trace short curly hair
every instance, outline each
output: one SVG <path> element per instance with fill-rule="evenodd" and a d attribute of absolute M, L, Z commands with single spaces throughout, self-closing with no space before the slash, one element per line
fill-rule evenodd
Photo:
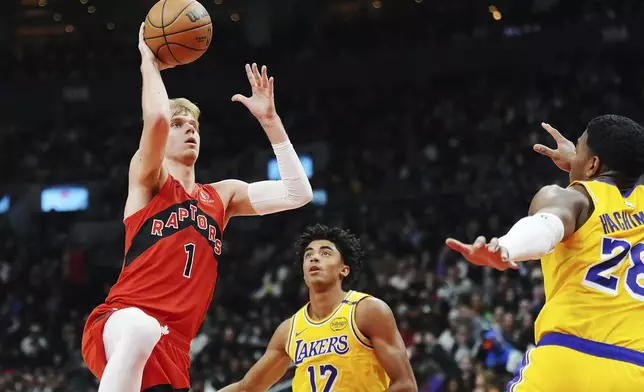
<path fill-rule="evenodd" d="M 297 264 L 301 265 L 306 250 L 313 241 L 320 240 L 326 240 L 334 244 L 338 250 L 345 265 L 350 266 L 350 275 L 344 280 L 349 284 L 354 283 L 362 269 L 364 252 L 361 246 L 360 241 L 356 236 L 347 230 L 336 227 L 330 228 L 321 224 L 316 224 L 307 227 L 303 233 L 295 242 L 294 246 Z"/>
<path fill-rule="evenodd" d="M 632 176 L 639 176 L 644 173 L 644 156 L 641 151 L 644 151 L 644 128 L 634 121 L 629 118 L 610 114 L 597 117 L 591 120 L 588 125 L 586 130 L 587 134 L 587 143 L 591 151 L 599 158 L 602 165 L 623 175 Z"/>

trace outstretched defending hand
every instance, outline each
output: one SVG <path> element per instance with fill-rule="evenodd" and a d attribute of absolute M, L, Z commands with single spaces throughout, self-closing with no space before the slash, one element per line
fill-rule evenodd
<path fill-rule="evenodd" d="M 576 154 L 576 149 L 574 143 L 563 137 L 559 131 L 546 123 L 541 123 L 542 127 L 552 136 L 556 143 L 558 149 L 554 150 L 542 144 L 535 144 L 533 148 L 538 153 L 546 156 L 552 159 L 553 162 L 562 170 L 566 172 L 570 172 L 572 162 L 575 158 Z"/>
<path fill-rule="evenodd" d="M 465 244 L 457 240 L 450 238 L 446 240 L 446 245 L 451 249 L 461 253 L 470 263 L 481 266 L 489 266 L 502 271 L 509 268 L 514 269 L 518 269 L 517 263 L 507 261 L 508 255 L 507 250 L 499 245 L 498 238 L 492 238 L 488 245 L 486 242 L 486 238 L 480 235 L 473 244 Z"/>
<path fill-rule="evenodd" d="M 145 23 L 142 23 L 140 27 L 139 34 L 138 47 L 141 54 L 142 63 L 148 62 L 154 66 L 159 71 L 175 67 L 161 62 L 160 62 L 153 53 L 145 41 L 144 35 Z"/>
<path fill-rule="evenodd" d="M 248 64 L 245 65 L 247 75 L 252 91 L 252 95 L 250 98 L 239 94 L 233 95 L 232 101 L 237 102 L 241 102 L 261 123 L 277 117 L 274 100 L 274 79 L 267 76 L 267 66 L 262 66 L 260 74 L 256 63 L 252 63 L 252 67 Z"/>

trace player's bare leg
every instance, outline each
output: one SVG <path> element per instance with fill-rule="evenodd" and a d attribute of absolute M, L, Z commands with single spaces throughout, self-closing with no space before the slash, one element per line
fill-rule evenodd
<path fill-rule="evenodd" d="M 162 329 L 158 321 L 137 308 L 127 308 L 114 312 L 107 321 L 104 328 L 103 339 L 107 361 L 107 365 L 100 381 L 99 392 L 140 392 L 144 367 L 149 357 L 162 334 Z"/>

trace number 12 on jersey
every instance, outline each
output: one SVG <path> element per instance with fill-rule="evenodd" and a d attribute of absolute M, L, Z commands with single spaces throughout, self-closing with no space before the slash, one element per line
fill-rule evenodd
<path fill-rule="evenodd" d="M 316 382 L 316 365 L 308 366 L 307 370 L 309 375 L 311 390 L 311 392 L 332 392 L 333 387 L 336 382 L 338 374 L 338 369 L 333 366 L 334 365 L 326 364 L 317 366 L 319 369 L 319 375 L 321 380 L 327 379 L 323 386 L 323 389 L 319 390 Z"/>
<path fill-rule="evenodd" d="M 644 243 L 638 243 L 633 246 L 626 240 L 603 237 L 601 247 L 601 255 L 602 261 L 591 266 L 588 270 L 582 283 L 586 286 L 611 295 L 618 295 L 618 287 L 621 277 L 613 274 L 614 270 L 626 259 L 629 259 L 630 266 L 626 272 L 624 279 L 624 287 L 631 297 L 644 302 L 644 286 L 639 283 L 640 278 L 644 281 L 644 262 L 641 255 L 644 251 Z"/>

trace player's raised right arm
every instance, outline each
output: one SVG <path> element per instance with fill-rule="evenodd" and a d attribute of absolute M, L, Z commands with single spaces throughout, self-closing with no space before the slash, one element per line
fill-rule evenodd
<path fill-rule="evenodd" d="M 290 319 L 283 322 L 276 330 L 264 354 L 258 361 L 247 373 L 241 381 L 230 385 L 218 391 L 220 392 L 264 392 L 278 381 L 284 375 L 287 370 L 291 360 L 286 351 L 286 345 L 289 333 Z"/>
<path fill-rule="evenodd" d="M 142 95 L 143 129 L 138 150 L 131 163 L 130 172 L 130 182 L 135 182 L 149 188 L 156 187 L 160 179 L 165 146 L 169 131 L 171 118 L 169 99 L 167 92 L 160 74 L 161 70 L 168 67 L 159 63 L 145 42 L 143 36 L 144 24 L 142 24 L 139 33 L 139 49 L 142 57 L 141 68 L 143 83 Z"/>

